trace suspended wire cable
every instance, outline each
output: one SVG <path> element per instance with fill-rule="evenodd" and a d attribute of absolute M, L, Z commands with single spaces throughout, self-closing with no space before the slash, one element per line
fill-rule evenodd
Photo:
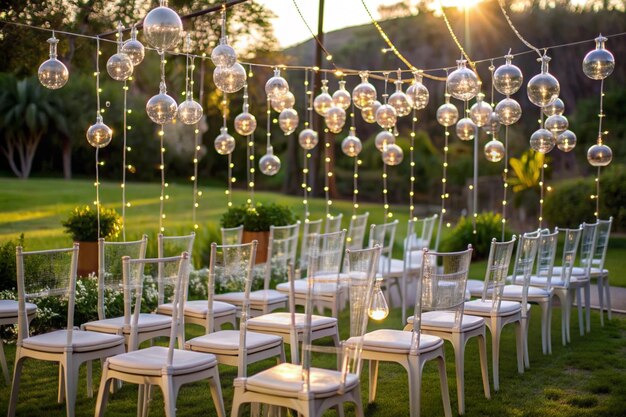
<path fill-rule="evenodd" d="M 443 7 L 439 1 L 440 10 L 448 31 L 457 47 L 470 66 L 474 72 L 478 75 L 476 68 L 476 62 L 471 60 L 471 59 L 461 44 L 452 27 L 448 19 Z"/>
<path fill-rule="evenodd" d="M 524 38 L 514 25 L 511 20 L 505 8 L 502 0 L 497 0 L 501 11 L 511 29 L 520 40 L 529 48 L 536 52 L 541 59 L 542 55 L 540 50 Z"/>

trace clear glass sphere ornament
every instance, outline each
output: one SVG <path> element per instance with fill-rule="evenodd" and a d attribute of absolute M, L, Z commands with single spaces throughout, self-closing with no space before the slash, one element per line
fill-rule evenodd
<path fill-rule="evenodd" d="M 485 145 L 484 149 L 484 153 L 487 160 L 491 162 L 499 162 L 504 158 L 505 150 L 503 143 L 495 139 L 490 141 Z"/>
<path fill-rule="evenodd" d="M 564 112 L 564 102 L 559 98 L 558 97 L 555 101 L 548 105 L 544 107 L 543 108 L 543 114 L 548 117 L 550 116 L 557 115 L 562 115 Z"/>
<path fill-rule="evenodd" d="M 564 132 L 557 136 L 556 143 L 558 149 L 564 152 L 569 152 L 575 148 L 577 142 L 577 138 L 573 131 L 565 130 Z"/>
<path fill-rule="evenodd" d="M 103 148 L 110 144 L 112 137 L 112 130 L 107 125 L 103 123 L 103 117 L 98 113 L 96 123 L 89 127 L 86 133 L 86 137 L 89 144 L 95 148 Z"/>
<path fill-rule="evenodd" d="M 266 94 L 270 99 L 280 97 L 284 95 L 289 91 L 289 87 L 288 82 L 280 75 L 280 71 L 277 67 L 274 71 L 274 75 L 266 82 L 265 86 L 265 90 Z"/>
<path fill-rule="evenodd" d="M 390 96 L 388 100 L 388 104 L 393 107 L 396 111 L 397 117 L 402 117 L 408 115 L 412 109 L 412 105 L 408 97 L 402 90 L 402 81 L 395 81 L 396 91 Z"/>
<path fill-rule="evenodd" d="M 476 126 L 481 127 L 485 125 L 488 122 L 492 112 L 492 108 L 490 104 L 484 101 L 484 94 L 480 93 L 477 96 L 477 100 L 475 104 L 471 106 L 470 113 L 470 117 Z"/>
<path fill-rule="evenodd" d="M 237 55 L 234 49 L 228 44 L 228 40 L 227 36 L 221 37 L 218 45 L 212 50 L 211 55 L 211 59 L 213 63 L 216 67 L 221 66 L 229 67 L 233 65 L 237 62 Z"/>
<path fill-rule="evenodd" d="M 287 93 L 282 96 L 278 97 L 271 97 L 270 102 L 272 109 L 279 113 L 285 109 L 292 108 L 295 104 L 295 97 L 292 92 L 288 91 Z"/>
<path fill-rule="evenodd" d="M 456 127 L 456 133 L 460 140 L 467 141 L 473 140 L 476 132 L 477 127 L 474 123 L 470 118 L 462 118 L 457 122 Z"/>
<path fill-rule="evenodd" d="M 606 145 L 605 145 L 599 140 L 598 143 L 590 147 L 587 152 L 587 159 L 590 164 L 595 167 L 603 167 L 609 165 L 612 160 L 612 150 Z"/>
<path fill-rule="evenodd" d="M 346 90 L 345 86 L 347 81 L 341 80 L 339 82 L 339 89 L 334 92 L 332 96 L 333 104 L 336 106 L 346 110 L 350 107 L 351 102 L 351 98 L 350 93 Z"/>
<path fill-rule="evenodd" d="M 178 13 L 169 8 L 162 5 L 153 9 L 148 13 L 144 19 L 143 26 L 143 33 L 150 45 L 158 50 L 167 50 L 176 47 L 182 38 L 183 30 L 183 25 Z"/>
<path fill-rule="evenodd" d="M 298 125 L 299 121 L 299 117 L 297 111 L 291 108 L 285 108 L 279 115 L 279 126 L 282 131 L 287 135 L 293 133 L 296 129 Z"/>
<path fill-rule="evenodd" d="M 457 69 L 448 75 L 447 80 L 447 87 L 449 92 L 454 98 L 465 101 L 469 101 L 477 95 L 479 91 L 479 82 L 475 72 L 467 68 L 466 67 L 466 60 L 457 60 Z"/>
<path fill-rule="evenodd" d="M 234 151 L 236 144 L 234 137 L 229 134 L 227 127 L 220 127 L 220 134 L 216 138 L 214 142 L 214 147 L 217 153 L 221 155 L 226 155 L 230 154 Z"/>
<path fill-rule="evenodd" d="M 342 141 L 341 147 L 342 151 L 346 156 L 350 157 L 354 157 L 358 156 L 362 149 L 362 144 L 360 139 L 356 135 L 356 128 L 352 127 L 351 126 L 349 135 Z"/>
<path fill-rule="evenodd" d="M 372 296 L 372 300 L 368 309 L 368 315 L 371 319 L 379 321 L 384 319 L 388 316 L 389 312 L 389 308 L 382 289 L 382 278 L 378 279 L 377 277 Z"/>
<path fill-rule="evenodd" d="M 534 132 L 531 136 L 529 143 L 532 149 L 543 154 L 550 152 L 554 147 L 556 143 L 556 139 L 552 133 L 546 129 L 541 128 Z"/>
<path fill-rule="evenodd" d="M 496 112 L 494 111 L 492 112 L 491 112 L 490 116 L 486 124 L 483 125 L 482 128 L 484 132 L 490 135 L 496 136 L 498 133 L 500 129 L 501 125 L 500 120 Z"/>
<path fill-rule="evenodd" d="M 564 132 L 569 127 L 569 123 L 566 117 L 562 115 L 554 115 L 547 118 L 544 123 L 544 128 L 552 132 L 555 137 Z"/>
<path fill-rule="evenodd" d="M 50 58 L 41 64 L 38 70 L 38 77 L 41 84 L 48 89 L 58 89 L 64 86 L 67 82 L 69 78 L 69 73 L 67 67 L 62 62 L 57 59 L 57 48 L 58 40 L 53 36 L 46 41 L 50 44 Z"/>
<path fill-rule="evenodd" d="M 532 77 L 527 86 L 527 95 L 530 101 L 535 105 L 542 108 L 548 106 L 558 98 L 560 91 L 560 86 L 558 80 L 548 72 L 548 63 L 550 58 L 544 55 L 542 58 L 538 59 L 542 65 L 541 73 Z"/>
<path fill-rule="evenodd" d="M 247 73 L 241 64 L 237 63 L 229 67 L 218 66 L 214 69 L 213 76 L 213 80 L 217 88 L 226 93 L 233 93 L 239 91 L 245 85 L 247 77 Z"/>
<path fill-rule="evenodd" d="M 177 112 L 178 112 L 178 119 L 183 123 L 187 125 L 193 125 L 199 122 L 203 115 L 203 110 L 202 106 L 198 102 L 194 100 L 192 95 L 188 93 L 187 98 L 183 102 L 179 104 Z"/>
<path fill-rule="evenodd" d="M 395 144 L 396 139 L 394 135 L 390 132 L 386 130 L 383 130 L 376 135 L 375 140 L 375 145 L 378 150 L 382 152 L 388 145 Z"/>
<path fill-rule="evenodd" d="M 377 96 L 376 88 L 368 81 L 368 72 L 361 72 L 360 75 L 361 79 L 361 83 L 356 86 L 353 90 L 352 95 L 352 99 L 354 100 L 354 104 L 357 108 L 362 109 L 375 101 Z"/>
<path fill-rule="evenodd" d="M 495 111 L 499 119 L 501 124 L 509 126 L 517 122 L 521 117 L 522 113 L 522 109 L 519 103 L 515 100 L 511 98 L 507 97 L 500 101 L 496 106 Z"/>
<path fill-rule="evenodd" d="M 595 80 L 600 80 L 605 78 L 613 72 L 615 65 L 615 60 L 613 54 L 605 48 L 605 43 L 608 39 L 601 35 L 595 39 L 596 45 L 596 49 L 593 50 L 586 54 L 583 61 L 582 68 L 586 76 Z"/>
<path fill-rule="evenodd" d="M 160 93 L 150 98 L 146 105 L 146 112 L 151 120 L 155 123 L 160 124 L 165 124 L 171 122 L 176 117 L 178 106 L 174 99 L 166 93 L 165 84 L 161 83 Z"/>
<path fill-rule="evenodd" d="M 376 122 L 376 112 L 381 105 L 381 103 L 377 100 L 375 100 L 375 101 L 366 106 L 362 107 L 361 110 L 361 114 L 364 121 L 371 124 Z"/>
<path fill-rule="evenodd" d="M 339 133 L 343 128 L 345 124 L 346 120 L 346 112 L 340 107 L 335 106 L 331 106 L 325 113 L 325 123 L 329 130 L 333 133 Z"/>
<path fill-rule="evenodd" d="M 392 127 L 396 124 L 397 118 L 397 113 L 394 107 L 388 104 L 382 104 L 377 110 L 375 114 L 376 121 L 382 128 L 387 129 Z"/>
<path fill-rule="evenodd" d="M 109 58 L 106 65 L 107 71 L 108 73 L 114 80 L 121 81 L 127 80 L 131 75 L 132 77 L 134 67 L 133 66 L 132 61 L 128 55 L 124 53 L 116 53 Z"/>
<path fill-rule="evenodd" d="M 298 138 L 299 144 L 302 148 L 306 150 L 310 150 L 314 148 L 318 143 L 318 133 L 312 129 L 307 128 L 301 131 Z"/>
<path fill-rule="evenodd" d="M 327 80 L 322 80 L 321 93 L 314 98 L 313 106 L 316 113 L 321 116 L 325 116 L 326 112 L 333 106 L 333 101 L 332 96 L 328 93 L 328 89 Z"/>
<path fill-rule="evenodd" d="M 145 47 L 141 42 L 137 40 L 137 32 L 136 27 L 133 26 L 131 33 L 131 38 L 123 43 L 121 51 L 129 56 L 134 67 L 140 64 L 143 60 L 145 56 Z"/>
<path fill-rule="evenodd" d="M 410 87 L 407 89 L 406 94 L 413 108 L 417 110 L 424 109 L 427 105 L 429 101 L 429 92 L 422 82 L 422 75 L 418 72 L 414 72 L 414 80 Z"/>
<path fill-rule="evenodd" d="M 388 144 L 382 152 L 382 159 L 385 164 L 389 166 L 395 166 L 401 163 L 403 159 L 403 152 L 399 145 L 395 144 Z"/>
<path fill-rule="evenodd" d="M 265 155 L 260 158 L 259 163 L 259 168 L 261 172 L 265 175 L 270 176 L 276 175 L 279 171 L 281 166 L 281 162 L 279 158 L 273 154 L 273 147 L 269 146 Z"/>
<path fill-rule="evenodd" d="M 234 124 L 235 131 L 239 134 L 243 136 L 248 136 L 253 134 L 257 126 L 257 122 L 255 116 L 247 111 L 245 108 L 244 111 L 235 117 Z"/>
<path fill-rule="evenodd" d="M 450 95 L 446 93 L 446 102 L 437 109 L 436 115 L 438 123 L 443 126 L 448 127 L 454 125 L 458 120 L 459 114 L 458 110 L 454 104 L 450 103 Z"/>
<path fill-rule="evenodd" d="M 513 56 L 511 55 L 506 55 L 505 58 L 506 61 L 504 65 L 499 66 L 494 72 L 493 77 L 493 84 L 495 89 L 500 93 L 507 96 L 516 93 L 522 85 L 523 81 L 523 74 L 519 68 L 511 63 Z"/>

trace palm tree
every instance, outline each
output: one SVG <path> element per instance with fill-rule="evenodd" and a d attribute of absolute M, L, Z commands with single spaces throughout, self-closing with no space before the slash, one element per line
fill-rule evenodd
<path fill-rule="evenodd" d="M 545 155 L 533 150 L 527 150 L 518 158 L 510 158 L 509 163 L 513 171 L 507 182 L 514 192 L 514 205 L 519 208 L 521 221 L 526 221 L 527 210 L 534 212 L 538 204 L 539 195 L 538 192 L 541 170 L 545 160 Z"/>

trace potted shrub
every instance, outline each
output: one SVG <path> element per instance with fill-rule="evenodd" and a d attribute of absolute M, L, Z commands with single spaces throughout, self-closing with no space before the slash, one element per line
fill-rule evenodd
<path fill-rule="evenodd" d="M 76 242 L 80 244 L 78 264 L 78 276 L 86 276 L 98 270 L 98 238 L 102 237 L 106 239 L 112 238 L 117 236 L 121 229 L 121 220 L 116 210 L 100 207 L 100 236 L 98 236 L 98 214 L 96 210 L 89 206 L 79 206 L 72 211 L 69 216 L 62 224 L 66 231 L 72 238 Z"/>
<path fill-rule="evenodd" d="M 244 225 L 243 242 L 246 243 L 257 239 L 258 243 L 256 259 L 257 263 L 261 263 L 267 261 L 267 252 L 269 241 L 269 234 L 270 226 L 286 226 L 295 222 L 295 217 L 291 209 L 287 206 L 274 203 L 270 204 L 264 204 L 258 203 L 255 205 L 246 205 L 230 207 L 227 212 L 223 214 L 220 223 L 222 227 L 227 228 L 237 227 L 241 225 Z"/>

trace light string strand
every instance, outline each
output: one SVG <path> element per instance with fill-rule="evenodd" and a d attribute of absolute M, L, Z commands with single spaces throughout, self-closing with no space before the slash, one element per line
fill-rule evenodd
<path fill-rule="evenodd" d="M 542 159 L 540 175 L 540 180 L 539 184 L 540 188 L 539 213 L 538 219 L 539 223 L 540 230 L 543 226 L 543 211 L 544 205 L 545 183 L 545 168 L 547 168 L 547 159 L 543 153 L 542 154 L 543 158 Z M 543 110 L 544 109 L 540 108 L 539 129 L 543 128 L 544 124 L 543 116 Z"/>
<path fill-rule="evenodd" d="M 448 197 L 447 190 L 447 171 L 448 163 L 449 139 L 450 133 L 447 126 L 444 126 L 444 141 L 442 169 L 442 177 L 441 184 L 442 182 L 441 195 L 441 208 L 437 230 L 438 228 L 435 244 L 435 251 L 439 251 L 439 246 L 444 218 L 446 213 L 446 206 L 445 201 Z M 448 91 L 447 81 L 444 88 L 444 93 L 445 103 L 449 103 L 451 95 Z M 446 70 L 446 81 L 448 74 L 448 70 Z"/>
<path fill-rule="evenodd" d="M 127 153 L 130 149 L 127 145 L 127 129 L 128 131 L 127 118 L 128 111 L 127 104 L 127 97 L 128 87 L 126 79 L 123 86 L 123 141 L 122 164 L 122 182 L 121 186 L 122 192 L 122 238 L 125 243 L 126 239 L 126 207 L 127 203 L 126 196 L 126 190 L 127 186 L 126 182 L 127 162 Z"/>
<path fill-rule="evenodd" d="M 308 184 L 308 154 L 309 154 L 308 150 L 303 148 L 302 182 L 301 186 L 303 190 L 304 223 L 308 223 L 309 219 Z M 309 96 L 312 96 L 312 92 L 309 91 L 309 71 L 305 69 L 304 86 L 304 107 L 305 111 L 304 124 L 304 129 L 308 129 L 310 125 L 311 113 L 310 115 L 311 107 L 309 101 Z"/>
<path fill-rule="evenodd" d="M 227 196 L 227 206 L 232 208 L 232 187 L 235 180 L 237 180 L 233 176 L 233 172 L 234 164 L 232 161 L 232 151 L 227 156 L 227 162 L 228 166 L 227 171 L 227 189 L 224 191 Z M 227 128 L 228 102 L 228 97 L 227 93 L 223 92 L 222 106 L 222 110 L 223 128 Z M 226 135 L 226 130 L 224 130 L 224 131 Z"/>
<path fill-rule="evenodd" d="M 95 177 L 96 199 L 95 203 L 96 207 L 97 229 L 97 235 L 99 239 L 101 235 L 100 213 L 99 178 L 99 149 L 100 148 L 96 147 L 95 154 Z M 101 117 L 100 86 L 100 68 L 99 64 L 101 52 L 100 47 L 100 40 L 98 36 L 96 39 L 97 46 L 96 55 L 96 88 L 97 110 L 97 117 Z M 54 37 L 54 31 L 53 34 Z"/>
<path fill-rule="evenodd" d="M 597 143 L 601 145 L 603 141 L 602 138 L 603 133 L 602 128 L 602 122 L 605 115 L 603 110 L 604 88 L 604 77 L 600 83 L 600 107 L 598 115 L 598 139 Z M 600 214 L 600 184 L 601 168 L 599 165 L 597 168 L 597 174 L 595 180 L 596 189 L 595 196 L 595 212 L 594 214 L 598 221 Z"/>
<path fill-rule="evenodd" d="M 480 78 L 476 69 L 476 62 L 471 60 L 471 59 L 461 44 L 452 27 L 444 10 L 444 7 L 439 0 L 439 5 L 441 13 L 448 31 L 452 39 L 459 50 L 479 79 L 480 81 Z"/>
<path fill-rule="evenodd" d="M 352 218 L 355 219 L 357 215 L 357 210 L 359 206 L 358 201 L 358 195 L 359 191 L 358 186 L 358 176 L 359 178 L 358 167 L 360 162 L 358 154 L 353 157 L 354 168 L 353 166 L 353 200 Z M 351 127 L 356 133 L 355 110 L 354 99 L 351 102 L 351 110 L 350 114 L 351 120 Z"/>
<path fill-rule="evenodd" d="M 160 138 L 160 158 L 161 184 L 160 201 L 159 220 L 159 228 L 160 232 L 165 232 L 164 221 L 166 217 L 164 205 L 165 201 L 168 197 L 165 193 L 165 189 L 167 185 L 165 181 L 165 164 L 164 155 L 165 151 L 164 142 L 164 135 L 165 133 L 163 124 L 161 124 L 158 134 Z M 160 51 L 160 56 L 161 60 L 160 64 L 161 70 L 161 82 L 162 86 L 165 86 L 165 56 L 164 51 Z"/>
<path fill-rule="evenodd" d="M 409 202 L 409 219 L 417 220 L 414 214 L 415 210 L 414 200 L 415 188 L 415 167 L 414 152 L 416 132 L 417 116 L 417 111 L 414 106 L 413 111 L 411 124 L 410 143 L 410 164 L 410 179 Z"/>
<path fill-rule="evenodd" d="M 197 210 L 199 207 L 199 201 L 203 193 L 198 188 L 198 173 L 200 153 L 201 147 L 200 142 L 201 144 L 200 121 L 194 125 L 194 145 L 193 166 L 194 170 L 193 175 L 193 197 L 192 220 L 194 229 L 196 230 L 200 227 L 197 221 Z M 204 85 L 205 65 L 203 60 L 200 67 L 200 82 L 199 101 L 201 105 L 203 103 L 204 89 Z M 192 57 L 192 67 L 195 65 Z M 192 73 L 192 86 L 193 84 L 193 71 Z"/>

